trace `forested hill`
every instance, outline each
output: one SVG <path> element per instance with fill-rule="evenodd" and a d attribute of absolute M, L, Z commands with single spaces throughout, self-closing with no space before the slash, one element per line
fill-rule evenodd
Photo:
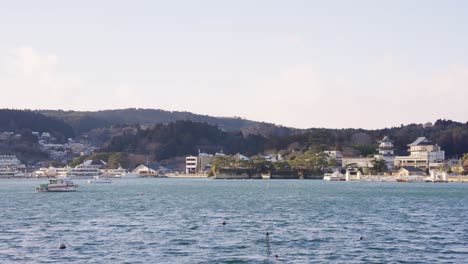
<path fill-rule="evenodd" d="M 113 137 L 107 145 L 101 150 L 104 152 L 124 152 L 149 155 L 155 160 L 160 160 L 187 155 L 193 155 L 200 151 L 212 153 L 222 151 L 229 153 L 236 153 L 240 152 L 249 155 L 254 155 L 263 149 L 267 138 L 257 135 L 249 135 L 245 136 L 239 132 L 226 132 L 221 130 L 215 126 L 205 123 L 201 123 L 189 121 L 177 121 L 166 125 L 160 124 L 148 129 L 139 129 L 135 132 Z"/>
<path fill-rule="evenodd" d="M 93 112 L 8 110 L 0 110 L 0 131 L 20 132 L 26 130 L 55 133 L 61 139 L 85 134 L 99 146 L 104 145 L 104 150 L 130 152 L 151 155 L 157 159 L 168 158 L 181 155 L 197 154 L 198 149 L 205 152 L 214 152 L 222 150 L 229 154 L 240 152 L 249 155 L 267 152 L 280 152 L 286 155 L 293 155 L 313 147 L 343 151 L 345 156 L 365 156 L 374 154 L 380 139 L 387 135 L 394 141 L 397 155 L 406 155 L 407 145 L 420 136 L 425 136 L 443 148 L 447 157 L 460 156 L 468 151 L 468 124 L 446 120 L 438 120 L 432 125 L 413 124 L 397 127 L 374 130 L 354 129 L 336 129 L 314 128 L 303 130 L 283 127 L 236 118 L 220 118 L 198 115 L 185 112 L 169 112 L 160 110 L 134 109 L 114 110 Z"/>
<path fill-rule="evenodd" d="M 0 109 L 0 131 L 5 132 L 22 132 L 27 130 L 41 132 L 48 132 L 60 139 L 72 138 L 75 135 L 72 127 L 63 121 L 52 117 L 43 115 L 39 113 L 27 110 L 20 110 Z"/>
<path fill-rule="evenodd" d="M 387 135 L 395 142 L 397 155 L 406 155 L 407 145 L 412 142 L 418 137 L 425 136 L 441 146 L 446 152 L 447 157 L 458 156 L 468 152 L 468 124 L 443 120 L 439 120 L 432 126 L 414 124 L 395 128 L 375 130 L 351 129 L 310 129 L 305 132 L 282 136 L 273 136 L 267 137 L 256 135 L 243 136 L 240 132 L 225 132 L 212 125 L 187 121 L 179 121 L 165 125 L 161 124 L 148 129 L 138 129 L 134 132 L 113 137 L 102 150 L 106 152 L 126 152 L 149 155 L 158 160 L 187 155 L 193 155 L 200 151 L 212 153 L 222 150 L 228 154 L 234 154 L 238 152 L 248 155 L 271 152 L 279 152 L 285 156 L 293 156 L 311 148 L 339 150 L 343 152 L 345 156 L 365 156 L 375 154 L 378 146 L 378 141 Z"/>
<path fill-rule="evenodd" d="M 78 111 L 46 110 L 40 110 L 39 112 L 45 115 L 61 119 L 72 126 L 77 134 L 81 134 L 94 129 L 118 125 L 130 125 L 135 124 L 146 125 L 165 124 L 177 121 L 183 121 L 203 122 L 218 126 L 221 130 L 228 131 L 241 131 L 245 134 L 260 134 L 266 136 L 274 135 L 279 136 L 288 135 L 294 131 L 293 129 L 262 122 L 258 122 L 239 118 L 217 117 L 195 114 L 189 112 L 167 111 L 156 109 L 139 109 L 131 108 L 129 109 L 109 110 L 97 111 L 93 112 L 89 111 L 84 112 Z"/>

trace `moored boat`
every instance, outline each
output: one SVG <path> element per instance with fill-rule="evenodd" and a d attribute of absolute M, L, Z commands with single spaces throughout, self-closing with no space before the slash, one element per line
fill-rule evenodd
<path fill-rule="evenodd" d="M 74 184 L 71 180 L 63 179 L 52 179 L 46 184 L 42 184 L 40 185 L 35 189 L 39 192 L 75 192 L 79 186 L 80 185 Z"/>
<path fill-rule="evenodd" d="M 335 173 L 325 173 L 323 179 L 329 181 L 346 181 L 346 179 L 345 175 L 342 174 L 338 171 L 333 172 Z"/>
<path fill-rule="evenodd" d="M 110 179 L 98 176 L 94 176 L 93 179 L 89 180 L 88 179 L 88 183 L 112 183 L 112 180 Z"/>

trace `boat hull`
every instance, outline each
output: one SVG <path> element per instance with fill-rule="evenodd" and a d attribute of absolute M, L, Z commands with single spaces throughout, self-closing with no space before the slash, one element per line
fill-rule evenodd
<path fill-rule="evenodd" d="M 52 187 L 54 188 L 48 187 L 39 187 L 35 189 L 39 192 L 75 192 L 77 191 L 77 187 Z"/>

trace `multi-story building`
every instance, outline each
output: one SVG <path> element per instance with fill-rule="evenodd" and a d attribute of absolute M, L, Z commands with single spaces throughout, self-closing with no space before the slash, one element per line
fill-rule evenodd
<path fill-rule="evenodd" d="M 394 145 L 391 139 L 387 136 L 385 136 L 379 143 L 378 154 L 373 157 L 376 159 L 381 159 L 385 161 L 388 168 L 389 169 L 393 168 L 395 159 L 394 152 Z"/>
<path fill-rule="evenodd" d="M 445 153 L 437 144 L 433 144 L 430 140 L 424 137 L 420 137 L 412 143 L 408 145 L 410 154 L 409 156 L 399 156 L 395 157 L 395 166 L 400 167 L 406 167 L 429 168 L 437 168 L 441 166 L 445 158 Z"/>
<path fill-rule="evenodd" d="M 207 171 L 213 159 L 213 155 L 205 153 L 199 153 L 199 155 L 197 156 L 190 156 L 186 157 L 186 173 L 189 174 L 201 173 Z"/>

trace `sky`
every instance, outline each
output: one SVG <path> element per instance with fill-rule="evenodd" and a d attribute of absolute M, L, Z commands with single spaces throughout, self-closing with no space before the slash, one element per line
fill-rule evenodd
<path fill-rule="evenodd" d="M 93 110 L 132 108 L 148 108 L 191 112 L 216 116 L 234 116 L 299 128 L 321 127 L 334 128 L 385 128 L 403 124 L 433 122 L 440 118 L 468 122 L 468 15 L 468 1 L 393 0 L 313 1 L 238 0 L 234 1 L 140 1 L 101 1 L 0 0 L 0 108 L 34 109 Z"/>

